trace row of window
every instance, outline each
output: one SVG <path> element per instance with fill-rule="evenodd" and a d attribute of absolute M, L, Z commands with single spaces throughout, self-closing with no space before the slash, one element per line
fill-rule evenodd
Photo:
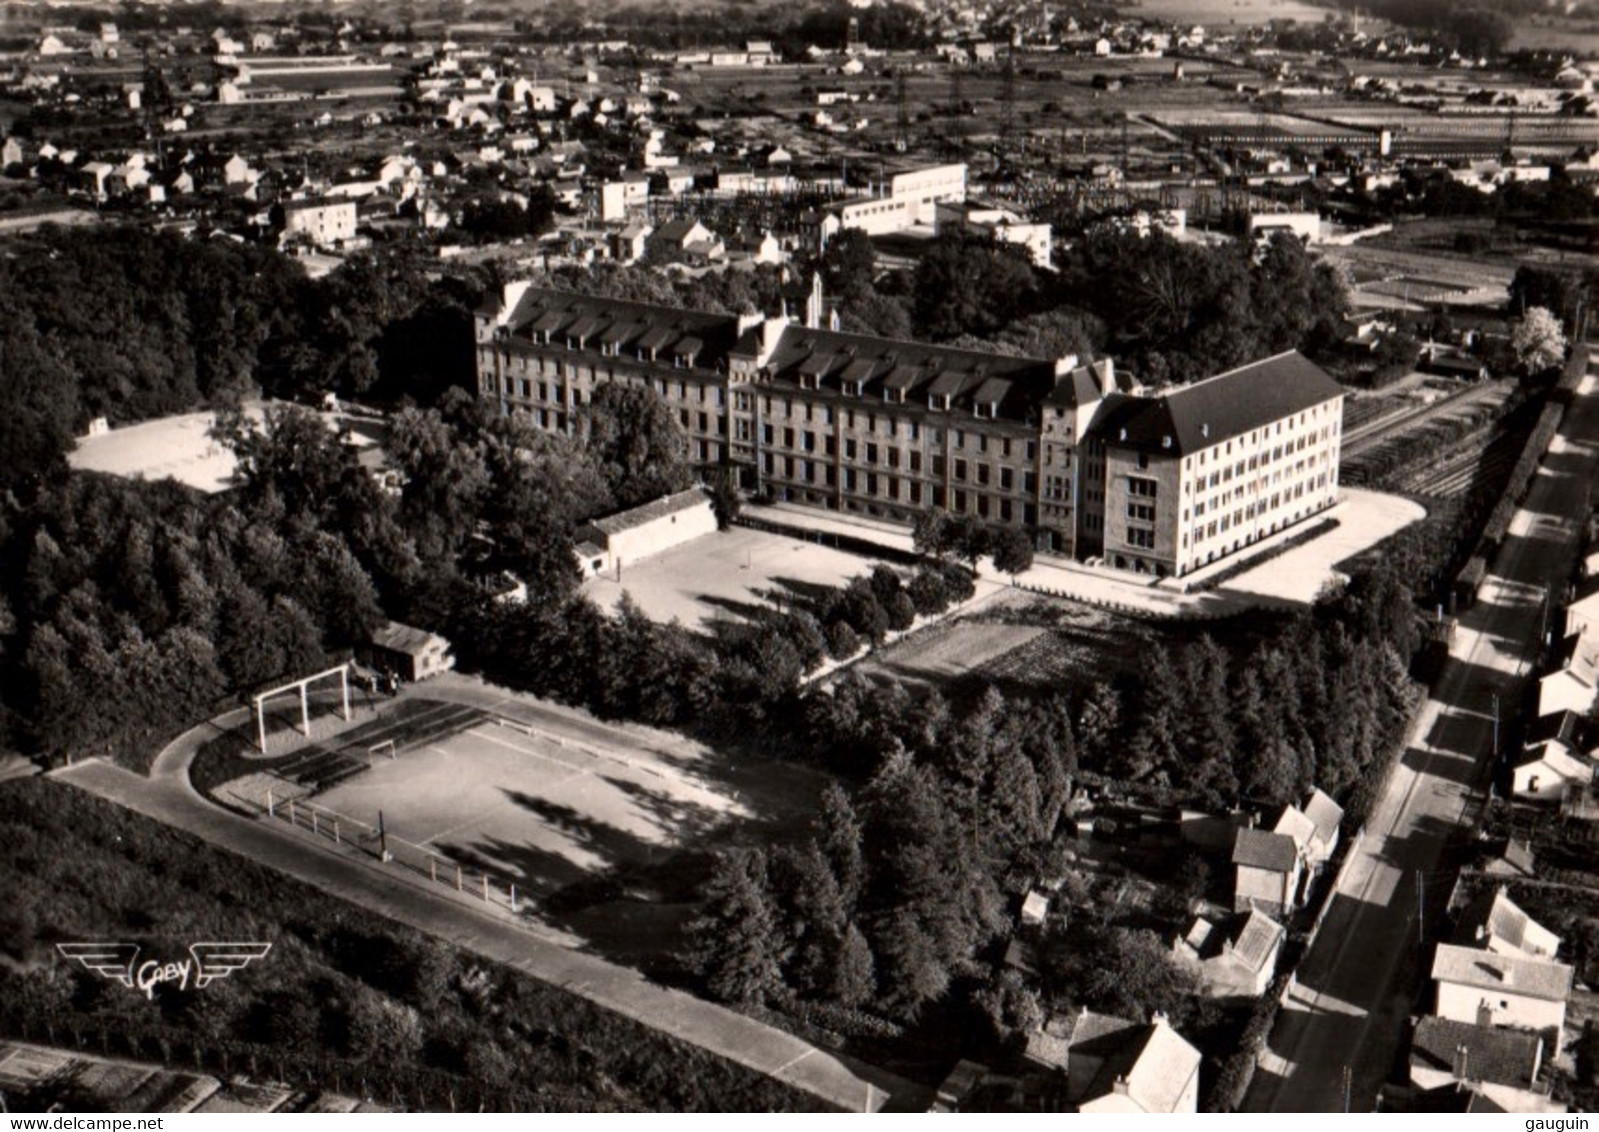
<path fill-rule="evenodd" d="M 1258 515 L 1263 516 L 1303 498 L 1308 488 L 1313 491 L 1327 488 L 1328 477 L 1324 474 L 1314 481 L 1307 481 L 1272 495 L 1269 499 L 1237 509 L 1206 524 L 1195 525 L 1191 530 L 1194 543 L 1217 537 L 1233 527 L 1240 526 Z"/>

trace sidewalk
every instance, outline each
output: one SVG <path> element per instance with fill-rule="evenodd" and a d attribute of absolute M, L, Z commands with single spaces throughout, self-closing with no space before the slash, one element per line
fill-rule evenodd
<path fill-rule="evenodd" d="M 1336 505 L 1247 549 L 1180 578 L 1160 579 L 1050 555 L 1037 555 L 1031 568 L 1015 577 L 1014 584 L 1029 591 L 1074 600 L 1127 613 L 1182 618 L 1220 617 L 1264 606 L 1310 604 L 1335 573 L 1334 567 L 1424 517 L 1424 508 L 1401 497 L 1363 489 L 1342 488 Z M 745 507 L 751 519 L 817 533 L 870 542 L 902 553 L 914 553 L 913 537 L 905 527 L 880 520 L 827 512 L 791 503 Z M 1271 552 L 1318 522 L 1330 518 L 1339 525 L 1230 578 L 1211 592 L 1185 592 L 1210 577 Z M 993 569 L 991 560 L 983 559 L 977 572 L 981 580 L 1010 586 L 1014 579 Z"/>

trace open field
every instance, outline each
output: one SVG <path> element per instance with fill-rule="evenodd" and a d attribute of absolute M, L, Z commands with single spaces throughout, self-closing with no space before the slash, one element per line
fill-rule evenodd
<path fill-rule="evenodd" d="M 105 434 L 81 439 L 67 458 L 73 469 L 101 472 L 133 479 L 159 480 L 169 478 L 210 494 L 227 490 L 236 464 L 231 452 L 208 435 L 215 418 L 213 413 L 201 412 L 163 418 L 117 428 Z M 352 442 L 361 450 L 364 464 L 383 459 L 376 435 L 358 430 L 354 421 L 336 414 L 322 413 L 324 419 L 332 429 L 347 424 L 352 425 Z M 249 410 L 258 417 L 262 407 L 258 403 Z"/>
<path fill-rule="evenodd" d="M 866 679 L 898 681 L 912 687 L 932 687 L 957 693 L 965 685 L 992 683 L 1005 693 L 1036 693 L 1064 689 L 1134 668 L 1151 630 L 1141 622 L 1103 610 L 1036 597 L 1020 590 L 1005 590 L 986 603 L 981 615 L 960 617 L 929 628 L 875 653 L 855 668 Z"/>
<path fill-rule="evenodd" d="M 653 620 L 666 622 L 676 618 L 689 628 L 700 629 L 715 620 L 747 615 L 765 604 L 768 594 L 791 595 L 817 585 L 833 586 L 870 571 L 878 561 L 785 535 L 737 528 L 707 536 L 623 568 L 620 583 L 614 574 L 589 580 L 582 591 L 602 606 L 612 609 L 626 591 Z"/>

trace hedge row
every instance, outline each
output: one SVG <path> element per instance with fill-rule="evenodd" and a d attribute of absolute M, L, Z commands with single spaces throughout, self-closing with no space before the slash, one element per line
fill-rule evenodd
<path fill-rule="evenodd" d="M 1277 976 L 1255 1004 L 1234 1052 L 1227 1058 L 1212 1085 L 1206 1101 L 1205 1111 L 1211 1113 L 1235 1112 L 1242 1102 L 1252 1081 L 1261 1054 L 1281 1007 L 1281 1001 L 1292 974 L 1285 973 Z"/>
<path fill-rule="evenodd" d="M 1514 467 L 1504 493 L 1484 526 L 1482 552 L 1495 548 L 1508 532 L 1510 523 L 1563 419 L 1564 407 L 1556 402 L 1545 405 Z"/>

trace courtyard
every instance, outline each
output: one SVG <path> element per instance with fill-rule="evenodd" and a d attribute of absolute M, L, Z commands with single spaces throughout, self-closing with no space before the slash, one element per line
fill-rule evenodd
<path fill-rule="evenodd" d="M 767 603 L 769 595 L 776 597 L 798 593 L 815 586 L 836 586 L 869 572 L 880 561 L 789 535 L 739 527 L 709 535 L 624 567 L 619 578 L 614 574 L 591 578 L 582 591 L 602 607 L 613 610 L 625 592 L 654 620 L 661 622 L 677 620 L 690 629 L 703 630 L 714 621 L 746 616 Z"/>

